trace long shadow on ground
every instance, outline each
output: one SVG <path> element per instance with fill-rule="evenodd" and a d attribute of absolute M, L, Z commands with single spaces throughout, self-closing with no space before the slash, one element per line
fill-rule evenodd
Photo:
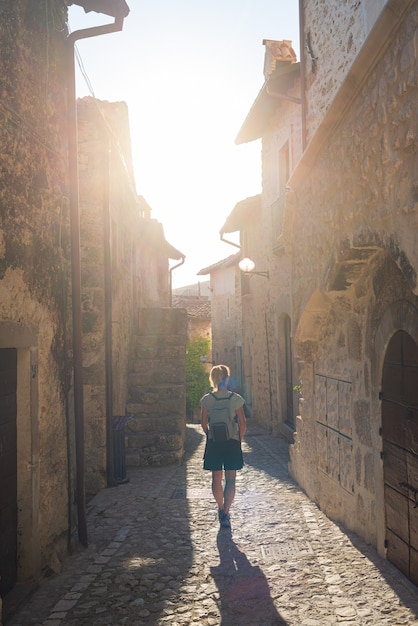
<path fill-rule="evenodd" d="M 271 597 L 268 582 L 265 575 L 259 566 L 252 566 L 245 553 L 239 550 L 232 537 L 231 531 L 227 529 L 221 529 L 218 534 L 217 539 L 220 561 L 219 565 L 210 568 L 212 576 L 218 588 L 220 597 L 221 626 L 232 626 L 241 625 L 256 626 L 260 624 L 271 626 L 285 625 L 287 623 L 278 613 Z"/>

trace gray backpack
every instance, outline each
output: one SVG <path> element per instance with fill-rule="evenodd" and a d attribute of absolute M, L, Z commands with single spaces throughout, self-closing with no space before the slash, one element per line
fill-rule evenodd
<path fill-rule="evenodd" d="M 231 416 L 230 401 L 235 392 L 229 392 L 228 397 L 218 398 L 212 393 L 210 394 L 214 399 L 213 405 L 208 411 L 209 436 L 216 442 L 222 442 L 227 441 L 232 438 L 237 438 L 238 433 L 239 431 L 236 416 Z"/>

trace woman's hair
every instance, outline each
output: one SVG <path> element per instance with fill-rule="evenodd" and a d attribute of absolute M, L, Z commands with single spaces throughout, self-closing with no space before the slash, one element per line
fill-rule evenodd
<path fill-rule="evenodd" d="M 217 365 L 213 366 L 210 372 L 209 378 L 211 386 L 216 390 L 217 390 L 221 382 L 230 376 L 230 368 L 225 365 Z"/>

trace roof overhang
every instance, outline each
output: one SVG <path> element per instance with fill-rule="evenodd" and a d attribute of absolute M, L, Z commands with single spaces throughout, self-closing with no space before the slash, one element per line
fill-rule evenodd
<path fill-rule="evenodd" d="M 147 246 L 168 259 L 177 260 L 183 260 L 186 258 L 184 254 L 168 242 L 165 237 L 164 232 L 163 225 L 155 219 L 143 219 L 140 223 L 139 240 L 143 246 Z"/>
<path fill-rule="evenodd" d="M 167 254 L 168 258 L 174 260 L 183 260 L 186 258 L 185 254 L 184 254 L 169 243 L 169 242 L 165 241 Z"/>
<path fill-rule="evenodd" d="M 223 225 L 220 231 L 221 236 L 226 233 L 231 233 L 239 231 L 246 227 L 250 223 L 252 222 L 254 218 L 260 214 L 261 208 L 261 193 L 247 198 L 237 203 Z"/>
<path fill-rule="evenodd" d="M 299 77 L 300 69 L 300 63 L 281 62 L 277 64 L 276 68 L 266 80 L 241 127 L 235 140 L 236 144 L 246 143 L 261 138 L 269 124 L 275 112 L 282 101 L 287 99 L 293 102 L 299 102 L 299 99 L 291 96 L 287 93 L 293 86 L 295 78 Z"/>
<path fill-rule="evenodd" d="M 230 267 L 237 266 L 242 257 L 242 253 L 240 250 L 239 252 L 200 270 L 196 275 L 208 275 L 221 270 L 226 269 Z"/>

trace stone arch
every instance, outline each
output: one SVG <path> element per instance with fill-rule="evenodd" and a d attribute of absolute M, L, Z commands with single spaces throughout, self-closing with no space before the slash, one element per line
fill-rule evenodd
<path fill-rule="evenodd" d="M 373 376 L 374 380 L 377 384 L 381 381 L 384 359 L 388 345 L 392 337 L 397 331 L 401 330 L 407 332 L 418 344 L 418 309 L 409 302 L 405 300 L 401 300 L 395 302 L 390 305 L 384 314 L 377 328 L 375 338 L 375 367 L 373 370 Z"/>

